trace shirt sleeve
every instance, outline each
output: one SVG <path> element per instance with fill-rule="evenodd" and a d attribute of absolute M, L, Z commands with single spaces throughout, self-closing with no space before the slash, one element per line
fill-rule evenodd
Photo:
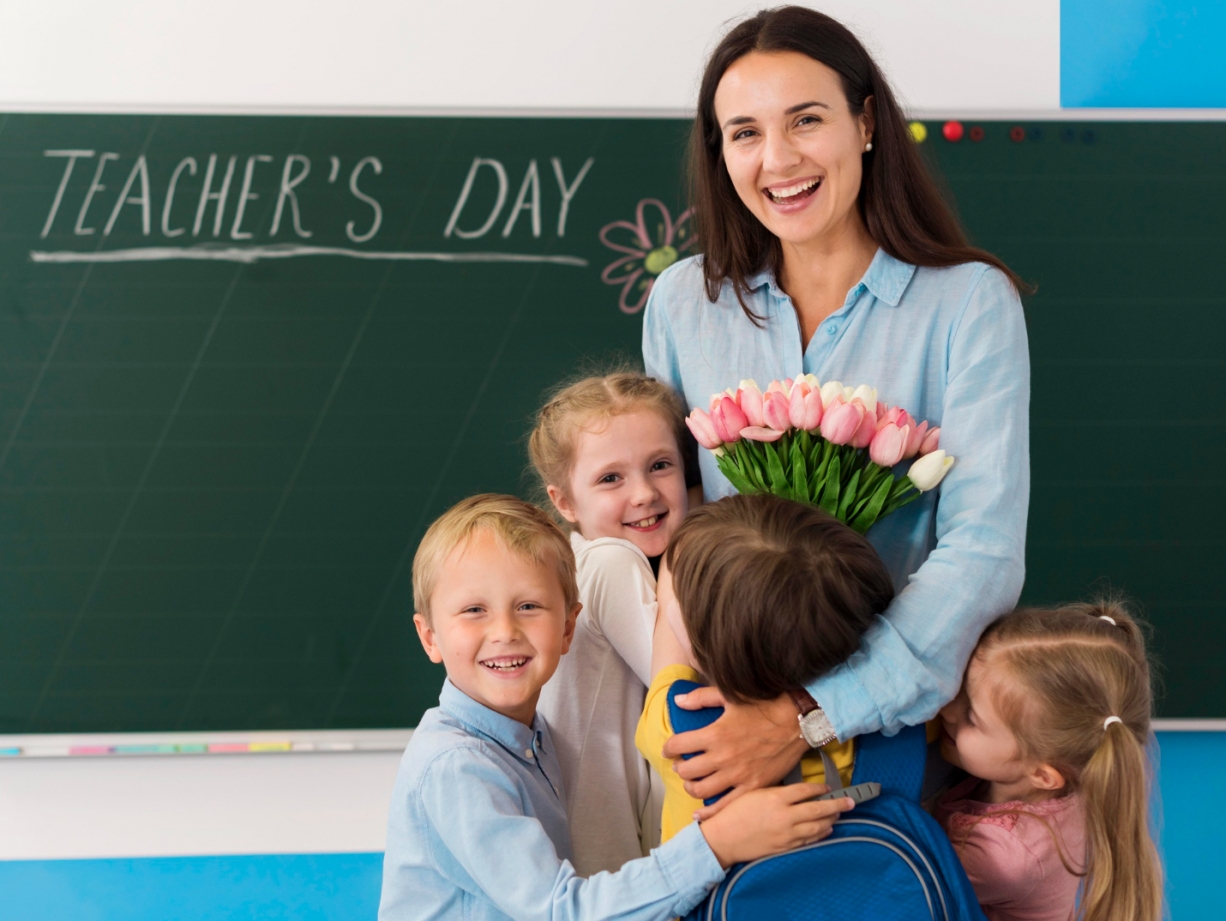
<path fill-rule="evenodd" d="M 670 287 L 671 266 L 657 280 L 651 292 L 644 312 L 642 342 L 642 351 L 646 375 L 670 386 L 679 394 L 684 394 L 678 355 L 673 334 L 663 302 Z"/>
<path fill-rule="evenodd" d="M 1004 828 L 982 820 L 971 828 L 965 840 L 954 845 L 981 906 L 1005 908 L 1024 904 L 1031 893 L 1043 880 L 1043 869 L 1040 861 L 1019 838 Z"/>
<path fill-rule="evenodd" d="M 1029 491 L 1029 417 L 1030 373 L 1024 317 L 1018 295 L 1002 272 L 985 267 L 970 288 L 948 346 L 947 378 L 941 425 L 941 446 L 957 460 L 940 486 L 935 519 L 936 547 L 864 638 L 859 650 L 849 661 L 811 683 L 807 688 L 828 714 L 840 739 L 884 729 L 889 734 L 931 718 L 957 692 L 965 666 L 983 628 L 1017 604 L 1024 578 L 1024 550 Z"/>
<path fill-rule="evenodd" d="M 611 544 L 585 548 L 583 570 L 585 595 L 593 625 L 607 638 L 611 646 L 645 686 L 651 683 L 652 641 L 657 608 L 654 577 L 642 559 L 630 547 Z"/>
<path fill-rule="evenodd" d="M 725 875 L 698 827 L 654 850 L 650 856 L 631 861 L 616 873 L 601 872 L 587 879 L 578 876 L 570 862 L 561 859 L 540 821 L 523 813 L 522 795 L 513 781 L 497 764 L 465 749 L 442 754 L 425 770 L 419 790 L 425 815 L 452 859 L 433 861 L 448 876 L 446 868 L 458 864 L 464 872 L 450 874 L 449 882 L 493 903 L 501 912 L 518 921 L 662 921 L 688 913 Z"/>

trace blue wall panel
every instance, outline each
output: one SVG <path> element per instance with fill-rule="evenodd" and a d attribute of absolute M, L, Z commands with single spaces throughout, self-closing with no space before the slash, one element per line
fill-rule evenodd
<path fill-rule="evenodd" d="M 1226 0 L 1061 0 L 1061 105 L 1065 107 L 1152 107 L 1201 108 L 1226 107 Z"/>

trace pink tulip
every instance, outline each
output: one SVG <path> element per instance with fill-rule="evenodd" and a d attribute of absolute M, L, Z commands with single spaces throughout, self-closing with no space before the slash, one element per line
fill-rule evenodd
<path fill-rule="evenodd" d="M 827 408 L 820 425 L 821 436 L 834 445 L 844 445 L 850 443 L 860 427 L 865 415 L 865 410 L 862 404 L 837 402 Z"/>
<path fill-rule="evenodd" d="M 915 457 L 918 453 L 923 440 L 927 433 L 929 424 L 925 421 L 913 427 L 907 445 L 905 457 L 910 458 Z"/>
<path fill-rule="evenodd" d="M 721 445 L 721 440 L 717 434 L 711 417 L 703 410 L 695 408 L 685 420 L 687 425 L 697 441 L 701 446 L 709 450 L 713 450 Z"/>
<path fill-rule="evenodd" d="M 919 450 L 919 455 L 925 455 L 939 449 L 939 443 L 940 427 L 934 427 L 928 431 L 924 437 Z"/>
<path fill-rule="evenodd" d="M 708 411 L 709 414 L 713 415 L 720 402 L 725 395 L 723 392 L 712 394 L 709 402 Z"/>
<path fill-rule="evenodd" d="M 876 423 L 875 412 L 866 409 L 860 424 L 852 438 L 850 444 L 857 449 L 868 448 L 876 432 Z"/>
<path fill-rule="evenodd" d="M 911 430 L 909 426 L 901 428 L 892 423 L 887 423 L 877 431 L 869 445 L 869 455 L 871 460 L 880 466 L 888 468 L 892 467 L 903 459 Z"/>
<path fill-rule="evenodd" d="M 756 426 L 749 426 L 744 428 L 739 432 L 740 436 L 750 440 L 761 442 L 774 442 L 783 436 L 784 432 L 779 430 Z"/>
<path fill-rule="evenodd" d="M 820 393 L 804 384 L 799 383 L 794 385 L 789 403 L 789 417 L 792 427 L 810 431 L 817 429 L 822 417 L 823 410 Z"/>
<path fill-rule="evenodd" d="M 717 435 L 723 443 L 729 444 L 734 443 L 740 438 L 740 431 L 748 426 L 748 421 L 743 411 L 731 397 L 723 396 L 712 415 L 712 421 Z"/>
<path fill-rule="evenodd" d="M 878 401 L 876 408 L 876 414 L 878 422 L 879 428 L 884 419 L 889 408 L 883 401 Z"/>
<path fill-rule="evenodd" d="M 773 380 L 768 386 L 766 393 L 777 392 L 787 396 L 787 391 L 784 382 L 777 380 Z"/>
<path fill-rule="evenodd" d="M 789 400 L 781 391 L 768 391 L 764 398 L 763 414 L 766 425 L 773 429 L 784 431 L 790 427 L 789 410 Z"/>
<path fill-rule="evenodd" d="M 738 403 L 748 419 L 751 426 L 764 426 L 763 405 L 763 394 L 755 387 L 743 387 L 737 391 Z"/>

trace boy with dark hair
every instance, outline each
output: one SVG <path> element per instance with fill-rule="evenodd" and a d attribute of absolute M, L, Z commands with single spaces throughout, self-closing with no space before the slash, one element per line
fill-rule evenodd
<path fill-rule="evenodd" d="M 865 538 L 819 508 L 768 495 L 736 495 L 695 509 L 678 529 L 662 559 L 657 587 L 658 609 L 653 645 L 653 677 L 636 735 L 636 746 L 663 778 L 666 790 L 662 821 L 663 842 L 687 827 L 704 804 L 686 793 L 683 782 L 661 750 L 673 733 L 667 710 L 667 690 L 677 680 L 713 683 L 728 702 L 767 701 L 803 686 L 854 655 L 863 635 L 895 595 L 892 581 L 880 557 Z M 822 784 L 826 781 L 821 751 L 831 758 L 845 784 L 850 784 L 855 743 L 835 740 L 800 759 L 803 780 Z"/>

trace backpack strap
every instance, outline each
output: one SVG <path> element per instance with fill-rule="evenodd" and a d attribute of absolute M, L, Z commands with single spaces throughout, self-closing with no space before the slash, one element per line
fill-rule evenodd
<path fill-rule="evenodd" d="M 705 686 L 688 680 L 680 679 L 672 683 L 667 692 L 667 705 L 670 724 L 675 735 L 706 727 L 719 718 L 725 712 L 723 707 L 713 707 L 691 710 L 681 708 L 674 699 L 679 695 L 683 695 Z M 716 796 L 704 799 L 704 805 L 711 805 L 725 794 L 721 793 Z M 686 760 L 694 757 L 698 752 L 681 756 Z"/>
<path fill-rule="evenodd" d="M 879 732 L 856 737 L 855 758 L 852 785 L 872 781 L 882 784 L 882 792 L 895 794 L 914 802 L 919 802 L 927 756 L 925 725 L 904 728 L 894 736 L 888 737 Z"/>

